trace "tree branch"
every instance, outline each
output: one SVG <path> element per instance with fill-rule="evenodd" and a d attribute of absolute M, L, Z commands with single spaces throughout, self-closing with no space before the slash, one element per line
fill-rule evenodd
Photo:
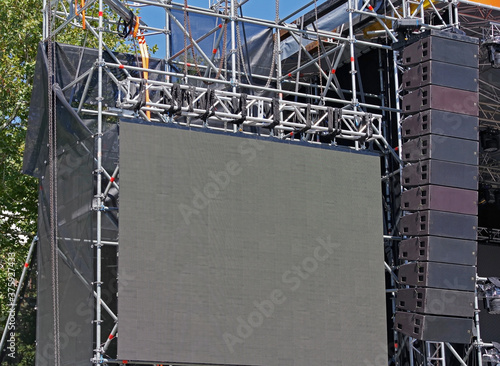
<path fill-rule="evenodd" d="M 13 117 L 12 117 L 8 120 L 1 126 L 0 125 L 0 130 L 4 129 L 5 128 L 14 121 L 17 116 L 17 113 L 20 107 L 19 105 L 16 105 L 12 114 L 13 114 Z"/>

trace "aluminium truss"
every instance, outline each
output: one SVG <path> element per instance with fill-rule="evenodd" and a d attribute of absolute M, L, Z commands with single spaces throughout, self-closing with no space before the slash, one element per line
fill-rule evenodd
<path fill-rule="evenodd" d="M 245 17 L 242 11 L 252 0 L 213 0 L 206 9 L 168 0 L 136 0 L 133 6 L 153 6 L 165 15 L 166 21 L 163 28 L 147 26 L 148 20 L 136 21 L 138 32 L 147 40 L 149 35 L 164 34 L 166 47 L 165 67 L 152 69 L 145 63 L 125 64 L 116 57 L 105 42 L 105 36 L 118 39 L 117 27 L 133 24 L 125 10 L 117 15 L 123 18 L 106 18 L 105 5 L 115 12 L 128 8 L 118 1 L 91 0 L 78 6 L 70 1 L 44 2 L 44 39 L 51 41 L 69 29 L 82 29 L 97 41 L 98 57 L 94 65 L 87 70 L 81 70 L 73 82 L 63 86 L 63 92 L 77 85 L 86 85 L 79 101 L 73 103 L 75 112 L 83 116 L 93 116 L 98 120 L 95 134 L 96 194 L 93 206 L 96 213 L 97 230 L 94 244 L 96 259 L 96 276 L 93 284 L 96 310 L 94 364 L 122 362 L 105 356 L 117 333 L 119 320 L 102 298 L 102 249 L 104 245 L 118 246 L 117 242 L 104 241 L 101 234 L 102 217 L 107 209 L 104 199 L 111 189 L 119 189 L 119 166 L 108 172 L 102 165 L 103 120 L 117 118 L 140 118 L 151 123 L 169 123 L 249 134 L 259 134 L 270 138 L 344 145 L 354 149 L 369 149 L 380 153 L 384 160 L 383 187 L 385 216 L 386 268 L 391 277 L 390 295 L 398 285 L 393 270 L 397 265 L 395 248 L 399 238 L 394 234 L 401 214 L 397 206 L 401 188 L 398 183 L 401 170 L 400 92 L 398 55 L 390 45 L 416 30 L 461 27 L 478 36 L 484 29 L 484 21 L 498 20 L 498 8 L 464 1 L 373 1 L 341 0 L 320 2 L 310 1 L 291 15 L 281 19 L 278 11 L 274 21 Z M 446 349 L 465 366 L 475 351 L 480 365 L 482 344 L 479 334 L 465 355 L 460 355 L 449 343 L 419 342 L 395 332 L 393 335 L 389 363 L 400 364 L 407 361 L 412 365 L 445 365 Z M 498 85 L 481 79 L 481 92 L 484 96 L 481 103 L 482 124 L 498 126 Z M 254 26 L 265 32 L 258 39 L 268 50 L 267 63 L 254 72 L 259 60 L 251 61 L 245 29 Z M 379 90 L 373 91 L 364 77 L 360 59 L 366 52 L 377 52 Z M 500 175 L 497 160 L 483 156 L 482 179 L 497 182 Z M 104 105 L 102 92 L 104 75 L 111 80 L 119 92 L 114 106 Z M 113 322 L 110 333 L 106 340 L 102 336 L 103 311 L 108 313 Z M 195 30 L 191 18 L 209 19 L 212 25 L 203 31 Z M 95 76 L 98 80 L 97 100 L 91 100 L 88 86 Z M 98 16 L 92 16 L 89 11 L 96 8 Z M 302 11 L 310 11 L 291 22 Z M 395 28 L 406 22 L 411 26 Z"/>

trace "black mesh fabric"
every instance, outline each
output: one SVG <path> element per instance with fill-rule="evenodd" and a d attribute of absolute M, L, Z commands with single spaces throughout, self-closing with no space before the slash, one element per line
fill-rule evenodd
<path fill-rule="evenodd" d="M 97 126 L 96 114 L 85 113 L 77 114 L 75 110 L 82 97 L 87 78 L 67 87 L 72 81 L 92 69 L 98 57 L 97 50 L 66 45 L 55 44 L 56 93 L 57 147 L 57 188 L 58 204 L 57 211 L 59 266 L 59 292 L 61 365 L 88 365 L 93 353 L 95 300 L 91 284 L 94 280 L 95 260 L 92 244 L 96 237 L 95 213 L 92 209 L 92 201 L 95 194 L 95 165 L 96 148 L 94 143 Z M 39 204 L 38 291 L 37 346 L 37 366 L 54 364 L 52 277 L 52 267 L 50 243 L 50 216 L 48 161 L 48 91 L 46 45 L 40 44 L 37 59 L 32 97 L 31 101 L 23 169 L 25 173 L 40 178 Z M 111 246 L 103 248 L 103 300 L 116 314 L 116 247 Z M 118 157 L 118 129 L 116 119 L 104 116 L 103 121 L 103 168 L 111 174 L 117 165 Z M 118 241 L 117 193 L 116 189 L 105 200 L 111 211 L 103 213 L 102 228 L 102 239 L 106 241 Z M 114 108 L 118 95 L 118 88 L 105 71 L 103 77 L 104 108 Z M 97 71 L 92 74 L 83 108 L 95 110 L 97 93 Z M 106 339 L 114 323 L 110 315 L 103 310 L 102 339 Z M 140 65 L 134 55 L 114 54 L 123 64 Z M 118 81 L 124 78 L 123 71 L 108 69 Z M 151 59 L 150 66 L 162 70 L 162 62 Z M 106 62 L 112 62 L 113 58 L 105 52 L 104 57 Z M 103 188 L 110 180 L 103 174 Z M 159 75 L 151 75 L 150 79 L 160 79 Z"/>
<path fill-rule="evenodd" d="M 93 191 L 93 179 L 91 173 L 94 165 L 93 158 L 93 137 L 64 100 L 58 98 L 57 117 L 57 133 L 58 149 L 57 164 L 58 168 L 57 181 L 57 211 L 59 266 L 59 309 L 61 365 L 87 365 L 93 351 L 93 331 L 91 323 L 94 313 L 94 302 L 91 284 L 94 270 L 91 243 L 93 235 L 92 224 L 93 220 L 91 206 Z M 52 296 L 52 266 L 50 240 L 50 220 L 49 183 L 48 171 L 42 165 L 40 170 L 39 214 L 38 281 L 37 351 L 36 366 L 52 365 L 54 361 L 53 311 L 54 307 Z M 45 148 L 48 136 L 45 132 L 42 142 Z"/>

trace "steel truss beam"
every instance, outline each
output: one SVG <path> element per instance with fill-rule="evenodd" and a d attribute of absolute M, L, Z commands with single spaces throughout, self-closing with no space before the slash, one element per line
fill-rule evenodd
<path fill-rule="evenodd" d="M 478 240 L 480 241 L 484 241 L 490 243 L 500 244 L 500 229 L 496 229 L 480 227 L 478 229 Z"/>
<path fill-rule="evenodd" d="M 176 122 L 215 128 L 220 128 L 221 122 L 227 124 L 234 123 L 241 127 L 253 126 L 271 129 L 284 133 L 297 132 L 313 135 L 318 134 L 334 135 L 335 138 L 348 140 L 365 141 L 379 140 L 385 148 L 390 148 L 382 133 L 382 115 L 351 110 L 348 102 L 339 99 L 323 98 L 323 102 L 334 102 L 345 105 L 342 109 L 316 104 L 295 102 L 289 100 L 236 93 L 227 91 L 166 82 L 148 81 L 149 90 L 161 93 L 163 97 L 155 102 L 149 102 L 141 111 L 152 111 L 152 122 Z M 124 94 L 118 104 L 123 110 L 109 109 L 108 113 L 115 111 L 115 115 L 136 116 L 138 111 L 133 109 L 139 102 L 131 96 L 145 83 L 143 79 L 130 77 L 120 82 L 111 74 L 107 74 L 112 77 Z M 106 63 L 105 67 L 138 70 L 144 70 L 136 67 Z M 320 97 L 301 93 L 290 93 L 310 98 L 319 101 Z M 92 110 L 77 108 L 88 114 Z M 365 107 L 376 108 L 377 106 L 361 104 Z M 89 72 L 86 78 L 91 78 L 93 73 Z M 79 103 L 84 104 L 83 100 Z"/>
<path fill-rule="evenodd" d="M 500 162 L 491 156 L 491 153 L 485 152 L 480 155 L 479 176 L 480 182 L 494 186 L 496 188 L 500 188 Z"/>

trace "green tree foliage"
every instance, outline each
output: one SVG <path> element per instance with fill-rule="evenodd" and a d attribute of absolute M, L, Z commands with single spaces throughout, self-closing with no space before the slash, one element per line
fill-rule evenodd
<path fill-rule="evenodd" d="M 4 327 L 8 312 L 9 294 L 14 286 L 8 275 L 14 270 L 16 279 L 19 279 L 30 243 L 37 230 L 36 218 L 37 214 L 37 180 L 21 173 L 30 98 L 38 44 L 42 38 L 42 0 L 0 0 L 0 321 L 0 330 Z M 15 358 L 5 358 L 3 364 L 34 365 L 35 335 L 35 317 L 34 300 L 23 302 L 16 328 L 17 334 Z M 97 42 L 88 31 L 83 31 L 76 23 L 57 36 L 56 41 L 96 47 Z M 131 48 L 114 34 L 106 34 L 105 41 L 112 49 L 125 51 Z M 87 12 L 87 19 L 95 28 L 98 9 L 96 4 Z M 37 296 L 32 275 L 25 295 L 28 300 Z M 108 30 L 114 27 L 109 21 L 117 20 L 107 10 L 106 15 Z M 68 7 L 68 3 L 60 2 L 61 6 Z M 63 20 L 55 20 L 59 25 Z"/>
<path fill-rule="evenodd" d="M 35 179 L 21 173 L 24 144 L 34 68 L 38 43 L 41 38 L 42 21 L 39 10 L 41 5 L 38 0 L 22 0 L 16 1 L 0 0 L 0 208 L 0 296 L 2 329 L 7 317 L 9 295 L 15 288 L 9 277 L 19 278 L 30 242 L 36 231 L 37 197 L 37 183 Z M 24 303 L 21 312 L 25 320 L 16 327 L 17 335 L 15 358 L 8 357 L 4 360 L 5 364 L 34 365 L 34 351 L 35 331 L 34 320 L 35 314 L 34 307 Z M 27 296 L 34 296 L 34 287 L 30 286 Z"/>

